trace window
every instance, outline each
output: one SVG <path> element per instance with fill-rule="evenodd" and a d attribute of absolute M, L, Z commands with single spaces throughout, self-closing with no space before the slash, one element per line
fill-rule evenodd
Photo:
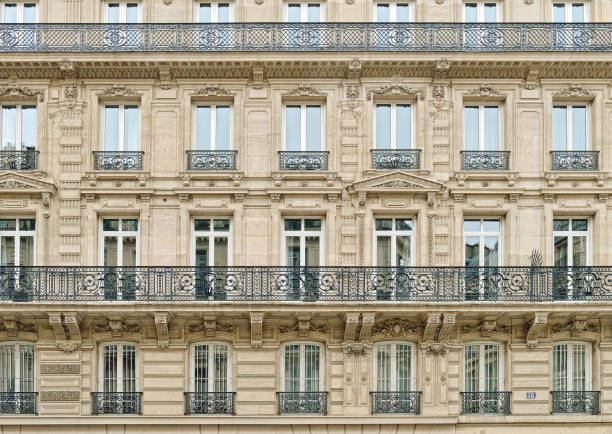
<path fill-rule="evenodd" d="M 35 265 L 35 219 L 31 218 L 4 218 L 0 220 L 0 266 L 31 266 Z"/>
<path fill-rule="evenodd" d="M 0 392 L 4 393 L 23 392 L 34 392 L 35 388 L 34 375 L 34 345 L 27 343 L 10 343 L 6 344 L 0 344 Z M 1 402 L 3 410 L 6 404 L 11 404 L 16 405 L 16 402 Z"/>
<path fill-rule="evenodd" d="M 104 16 L 107 23 L 140 23 L 140 7 L 139 3 L 131 2 L 112 2 L 105 4 L 105 12 Z"/>
<path fill-rule="evenodd" d="M 195 120 L 194 149 L 199 150 L 227 150 L 232 149 L 233 145 L 232 140 L 232 113 L 231 106 L 227 105 L 199 105 L 195 107 L 194 118 Z"/>
<path fill-rule="evenodd" d="M 28 150 L 35 150 L 37 139 L 36 131 L 37 125 L 36 106 L 32 105 L 17 105 L 2 105 L 1 118 L 0 124 L 2 141 L 1 146 L 1 151 Z"/>
<path fill-rule="evenodd" d="M 465 346 L 464 353 L 464 392 L 495 392 L 503 390 L 503 369 L 502 350 L 500 344 L 494 343 L 472 343 Z"/>
<path fill-rule="evenodd" d="M 190 377 L 191 390 L 198 393 L 217 392 L 228 392 L 232 390 L 231 380 L 231 352 L 228 344 L 218 343 L 202 343 L 191 345 L 191 379 Z"/>
<path fill-rule="evenodd" d="M 324 111 L 322 105 L 287 105 L 285 108 L 285 120 L 284 149 L 287 151 L 321 151 L 324 147 Z"/>
<path fill-rule="evenodd" d="M 323 265 L 324 261 L 322 241 L 322 219 L 291 219 L 289 218 L 284 220 L 284 228 L 283 239 L 286 265 L 293 267 L 307 267 Z"/>
<path fill-rule="evenodd" d="M 215 2 L 198 2 L 195 4 L 196 14 L 196 21 L 200 23 L 227 23 L 233 21 L 233 9 L 231 3 Z"/>
<path fill-rule="evenodd" d="M 375 12 L 376 22 L 384 23 L 387 22 L 410 22 L 414 21 L 413 12 L 413 7 L 412 3 L 403 2 L 392 2 L 388 3 L 375 3 Z"/>
<path fill-rule="evenodd" d="M 104 146 L 105 151 L 139 151 L 139 107 L 136 105 L 104 105 L 102 113 L 103 137 L 102 141 Z"/>
<path fill-rule="evenodd" d="M 415 345 L 411 343 L 380 343 L 375 345 L 375 355 L 374 392 L 407 392 L 415 390 L 416 382 L 416 354 Z"/>
<path fill-rule="evenodd" d="M 464 22 L 485 23 L 494 23 L 500 21 L 500 11 L 501 9 L 497 3 L 493 2 L 470 2 L 464 4 Z"/>
<path fill-rule="evenodd" d="M 577 219 L 553 219 L 553 226 L 554 250 L 554 265 L 563 267 L 574 266 L 583 266 L 590 265 L 589 238 L 589 224 L 588 219 Z"/>
<path fill-rule="evenodd" d="M 499 106 L 483 105 L 477 106 L 465 106 L 464 111 L 464 149 L 470 151 L 486 151 L 499 150 L 501 138 L 501 118 L 501 111 Z"/>
<path fill-rule="evenodd" d="M 100 359 L 99 363 L 100 369 L 101 392 L 137 392 L 137 354 L 135 344 L 127 343 L 107 343 L 100 345 Z"/>
<path fill-rule="evenodd" d="M 582 342 L 564 342 L 553 345 L 553 391 L 591 391 L 591 344 Z"/>
<path fill-rule="evenodd" d="M 309 22 L 324 22 L 324 8 L 322 3 L 310 3 L 306 2 L 300 3 L 287 3 L 285 10 L 285 18 L 287 22 L 299 23 L 300 22 L 304 23 Z"/>
<path fill-rule="evenodd" d="M 411 104 L 377 104 L 375 114 L 375 147 L 378 149 L 408 149 L 412 148 L 414 130 L 413 125 L 413 112 Z"/>
<path fill-rule="evenodd" d="M 282 357 L 281 364 L 281 392 L 317 392 L 322 391 L 324 387 L 323 356 L 321 349 L 322 345 L 318 343 L 291 343 L 282 345 L 281 350 Z"/>
<path fill-rule="evenodd" d="M 230 234 L 230 219 L 195 219 L 194 224 L 194 236 L 195 242 L 194 251 L 195 267 L 222 266 L 227 266 L 230 262 L 229 242 Z"/>
<path fill-rule="evenodd" d="M 557 106 L 553 106 L 553 150 L 560 151 L 586 151 L 590 144 L 589 134 L 588 109 L 586 105 L 569 105 Z"/>
<path fill-rule="evenodd" d="M 2 2 L 0 5 L 1 22 L 6 24 L 21 23 L 38 23 L 38 10 L 37 3 L 22 3 Z"/>
<path fill-rule="evenodd" d="M 410 218 L 376 218 L 374 233 L 376 247 L 374 250 L 374 261 L 377 266 L 392 266 L 397 267 L 412 266 L 414 256 L 413 252 L 415 244 L 413 240 L 414 233 L 413 228 L 413 220 Z"/>
<path fill-rule="evenodd" d="M 471 267 L 496 266 L 500 265 L 500 219 L 465 219 L 464 224 L 465 256 L 465 267 Z"/>
<path fill-rule="evenodd" d="M 102 259 L 104 267 L 127 266 L 138 266 L 138 219 L 103 218 L 102 222 L 102 229 L 101 233 L 102 241 Z"/>
<path fill-rule="evenodd" d="M 562 2 L 558 2 L 553 4 L 553 22 L 558 23 L 582 23 L 588 21 L 587 3 Z"/>

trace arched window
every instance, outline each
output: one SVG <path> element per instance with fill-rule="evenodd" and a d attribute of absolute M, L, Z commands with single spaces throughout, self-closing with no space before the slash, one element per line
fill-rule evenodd
<path fill-rule="evenodd" d="M 9 343 L 0 344 L 0 414 L 36 414 L 35 398 L 34 363 L 34 344 L 13 342 Z"/>
<path fill-rule="evenodd" d="M 278 414 L 327 414 L 327 392 L 324 392 L 324 356 L 322 344 L 313 342 L 292 342 L 281 346 L 281 382 L 280 386 L 281 392 L 278 393 Z"/>
<path fill-rule="evenodd" d="M 415 389 L 416 369 L 416 352 L 414 344 L 406 342 L 383 342 L 375 345 L 374 350 L 375 363 L 374 374 L 374 392 L 408 392 Z"/>
<path fill-rule="evenodd" d="M 99 345 L 99 381 L 98 392 L 92 392 L 92 398 L 93 406 L 92 410 L 94 414 L 140 414 L 140 398 L 141 394 L 138 390 L 138 353 L 136 344 L 127 342 L 107 342 Z"/>

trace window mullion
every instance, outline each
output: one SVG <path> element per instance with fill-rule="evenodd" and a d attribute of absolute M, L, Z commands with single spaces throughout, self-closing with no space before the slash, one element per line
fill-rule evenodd
<path fill-rule="evenodd" d="M 116 363 L 117 369 L 115 381 L 116 381 L 116 388 L 117 392 L 123 392 L 123 377 L 124 373 L 123 368 L 123 344 L 118 344 L 117 346 L 116 357 L 117 358 Z"/>
<path fill-rule="evenodd" d="M 484 344 L 478 344 L 479 358 L 479 379 L 478 392 L 485 392 L 486 387 L 485 364 L 484 352 L 485 346 Z"/>
<path fill-rule="evenodd" d="M 14 366 L 15 372 L 13 382 L 14 380 L 14 388 L 15 392 L 21 392 L 20 388 L 22 379 L 20 378 L 21 372 L 21 346 L 17 343 L 14 348 L 15 348 L 14 353 Z"/>
<path fill-rule="evenodd" d="M 207 392 L 215 392 L 214 386 L 215 378 L 215 344 L 208 344 L 208 371 Z"/>

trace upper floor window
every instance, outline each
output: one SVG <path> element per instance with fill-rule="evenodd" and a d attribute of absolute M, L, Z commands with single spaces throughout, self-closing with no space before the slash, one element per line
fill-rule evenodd
<path fill-rule="evenodd" d="M 195 134 L 195 144 L 194 149 L 199 150 L 228 150 L 233 147 L 232 138 L 232 110 L 230 105 L 197 105 L 195 108 L 194 122 Z"/>
<path fill-rule="evenodd" d="M 136 23 L 140 22 L 140 4 L 135 2 L 111 2 L 105 3 L 104 10 L 105 8 L 104 15 L 107 23 Z"/>
<path fill-rule="evenodd" d="M 299 219 L 288 218 L 284 220 L 284 226 L 283 239 L 286 265 L 294 267 L 305 267 L 318 266 L 323 264 L 322 232 L 322 220 L 309 218 Z"/>
<path fill-rule="evenodd" d="M 464 226 L 465 260 L 465 267 L 472 267 L 495 266 L 500 265 L 500 244 L 501 228 L 499 219 L 464 219 Z"/>
<path fill-rule="evenodd" d="M 190 387 L 193 392 L 207 393 L 208 392 L 228 392 L 232 390 L 231 365 L 231 351 L 229 345 L 221 343 L 200 343 L 191 345 L 191 366 Z"/>
<path fill-rule="evenodd" d="M 102 242 L 101 244 L 103 265 L 107 267 L 122 266 L 134 266 L 138 265 L 138 219 L 104 218 L 101 223 L 101 234 Z"/>
<path fill-rule="evenodd" d="M 324 111 L 322 105 L 301 104 L 303 105 L 287 105 L 285 108 L 285 119 L 284 150 L 289 151 L 321 151 L 324 147 Z"/>
<path fill-rule="evenodd" d="M 1 16 L 0 22 L 7 24 L 20 23 L 38 23 L 38 7 L 37 3 L 21 2 L 2 2 L 0 5 L 0 12 Z"/>
<path fill-rule="evenodd" d="M 566 218 L 564 219 L 553 219 L 553 226 L 554 254 L 554 265 L 563 267 L 572 266 L 581 266 L 590 265 L 589 238 L 589 224 L 588 219 L 580 218 Z"/>
<path fill-rule="evenodd" d="M 416 354 L 415 345 L 411 343 L 377 343 L 375 347 L 374 392 L 405 392 L 414 391 L 416 386 Z"/>
<path fill-rule="evenodd" d="M 501 9 L 499 4 L 494 2 L 469 2 L 464 4 L 464 22 L 493 23 L 500 21 L 500 15 Z"/>
<path fill-rule="evenodd" d="M 410 218 L 376 218 L 375 223 L 374 234 L 376 247 L 374 250 L 375 258 L 374 258 L 376 266 L 409 266 L 413 265 L 414 234 L 413 225 L 413 220 Z"/>
<path fill-rule="evenodd" d="M 580 23 L 587 22 L 587 4 L 582 2 L 555 2 L 553 5 L 553 22 L 558 23 Z"/>
<path fill-rule="evenodd" d="M 500 344 L 494 343 L 472 343 L 465 346 L 464 353 L 464 392 L 492 392 L 503 391 L 503 368 L 502 349 Z"/>
<path fill-rule="evenodd" d="M 592 390 L 591 359 L 591 344 L 583 342 L 564 342 L 553 345 L 553 391 L 588 391 Z"/>
<path fill-rule="evenodd" d="M 138 151 L 140 146 L 140 135 L 139 126 L 140 122 L 139 115 L 139 107 L 136 105 L 126 105 L 122 104 L 114 105 L 109 104 L 104 106 L 102 112 L 102 123 L 103 127 L 102 134 L 102 140 L 105 151 Z"/>
<path fill-rule="evenodd" d="M 35 219 L 31 218 L 2 218 L 0 221 L 0 265 L 5 266 L 31 266 L 35 264 Z"/>
<path fill-rule="evenodd" d="M 324 390 L 323 354 L 322 349 L 322 345 L 318 343 L 301 343 L 300 342 L 284 344 L 281 348 L 281 392 L 318 392 Z"/>
<path fill-rule="evenodd" d="M 410 22 L 414 21 L 413 11 L 413 7 L 412 3 L 406 2 L 390 2 L 386 3 L 375 3 L 375 12 L 376 22 L 384 23 L 387 22 Z"/>
<path fill-rule="evenodd" d="M 581 105 L 555 105 L 553 108 L 553 150 L 566 151 L 583 151 L 590 147 L 590 135 L 588 119 L 588 107 L 583 104 Z"/>
<path fill-rule="evenodd" d="M 495 105 L 464 106 L 464 149 L 474 151 L 494 151 L 499 150 L 501 139 L 501 119 L 501 111 L 499 106 Z"/>
<path fill-rule="evenodd" d="M 99 380 L 100 384 L 99 389 L 100 392 L 136 392 L 138 388 L 137 380 L 138 376 L 137 352 L 136 345 L 131 343 L 106 343 L 100 345 L 99 360 Z"/>
<path fill-rule="evenodd" d="M 223 266 L 230 265 L 230 258 L 229 243 L 230 235 L 230 219 L 201 219 L 199 218 L 194 220 L 194 261 L 196 267 Z"/>
<path fill-rule="evenodd" d="M 2 141 L 1 145 L 3 151 L 14 150 L 35 150 L 37 140 L 36 129 L 37 123 L 36 106 L 32 105 L 24 105 L 18 104 L 16 105 L 2 105 L 1 118 L 0 124 Z"/>
<path fill-rule="evenodd" d="M 300 2 L 291 2 L 286 4 L 285 13 L 285 18 L 287 22 L 301 23 L 312 22 L 324 22 L 324 4 L 320 3 Z"/>
<path fill-rule="evenodd" d="M 228 2 L 197 2 L 195 6 L 196 12 L 196 21 L 200 23 L 227 23 L 233 21 L 233 10 L 232 5 Z"/>
<path fill-rule="evenodd" d="M 413 147 L 413 136 L 414 132 L 413 123 L 413 110 L 411 104 L 400 104 L 390 103 L 388 104 L 377 104 L 375 114 L 375 147 L 378 149 L 408 149 Z"/>
<path fill-rule="evenodd" d="M 0 392 L 4 393 L 23 392 L 34 392 L 35 388 L 34 373 L 34 345 L 27 343 L 6 343 L 0 345 Z M 8 403 L 2 402 L 3 407 Z"/>

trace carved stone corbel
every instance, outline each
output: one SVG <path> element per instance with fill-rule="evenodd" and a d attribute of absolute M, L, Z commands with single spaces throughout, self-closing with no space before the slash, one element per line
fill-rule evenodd
<path fill-rule="evenodd" d="M 438 327 L 440 323 L 440 314 L 438 313 L 436 314 L 428 314 L 427 321 L 426 320 L 423 336 L 423 341 L 429 341 L 433 342 L 435 339 L 435 334 Z"/>
<path fill-rule="evenodd" d="M 359 340 L 363 342 L 364 341 L 369 341 L 371 332 L 375 322 L 375 313 L 372 312 L 362 313 L 362 323 L 361 328 L 359 334 Z"/>
<path fill-rule="evenodd" d="M 109 317 L 108 324 L 108 325 L 113 336 L 114 337 L 121 337 L 123 333 L 123 319 L 120 317 Z"/>
<path fill-rule="evenodd" d="M 168 312 L 157 312 L 154 314 L 155 320 L 155 325 L 157 330 L 158 340 L 158 346 L 161 348 L 167 348 L 169 344 L 168 318 Z"/>
<path fill-rule="evenodd" d="M 536 312 L 533 319 L 529 325 L 527 332 L 526 343 L 529 348 L 535 348 L 538 344 L 538 339 L 540 331 L 547 325 L 548 313 L 542 312 Z"/>
<path fill-rule="evenodd" d="M 366 356 L 369 349 L 369 345 L 364 342 L 342 342 L 343 353 L 350 355 L 357 355 Z"/>
<path fill-rule="evenodd" d="M 81 337 L 80 328 L 78 322 L 77 314 L 74 311 L 69 313 L 64 313 L 64 323 L 68 332 L 70 336 L 70 340 L 81 342 Z"/>
<path fill-rule="evenodd" d="M 344 342 L 351 342 L 357 340 L 356 332 L 358 327 L 359 319 L 359 313 L 345 313 L 345 324 Z"/>
<path fill-rule="evenodd" d="M 60 313 L 49 313 L 49 322 L 54 333 L 56 341 L 64 341 L 67 339 L 66 332 L 62 324 L 62 319 Z"/>
<path fill-rule="evenodd" d="M 455 325 L 456 319 L 456 314 L 444 314 L 443 318 L 443 322 L 439 334 L 438 341 L 444 342 L 450 339 L 452 331 Z"/>
<path fill-rule="evenodd" d="M 215 315 L 206 315 L 203 317 L 204 329 L 206 337 L 214 337 L 216 333 L 217 324 Z"/>
<path fill-rule="evenodd" d="M 263 341 L 263 331 L 262 333 L 263 326 L 263 322 L 264 312 L 249 312 L 250 317 L 251 337 L 251 346 L 254 348 L 261 348 Z"/>
<path fill-rule="evenodd" d="M 481 326 L 481 333 L 483 337 L 487 337 L 491 336 L 491 335 L 495 329 L 497 324 L 496 322 L 497 318 L 494 316 L 485 316 L 482 321 Z"/>
<path fill-rule="evenodd" d="M 298 336 L 303 337 L 309 336 L 308 335 L 308 333 L 311 329 L 311 324 L 312 314 L 308 313 L 309 314 L 302 314 L 297 316 L 297 326 Z"/>

